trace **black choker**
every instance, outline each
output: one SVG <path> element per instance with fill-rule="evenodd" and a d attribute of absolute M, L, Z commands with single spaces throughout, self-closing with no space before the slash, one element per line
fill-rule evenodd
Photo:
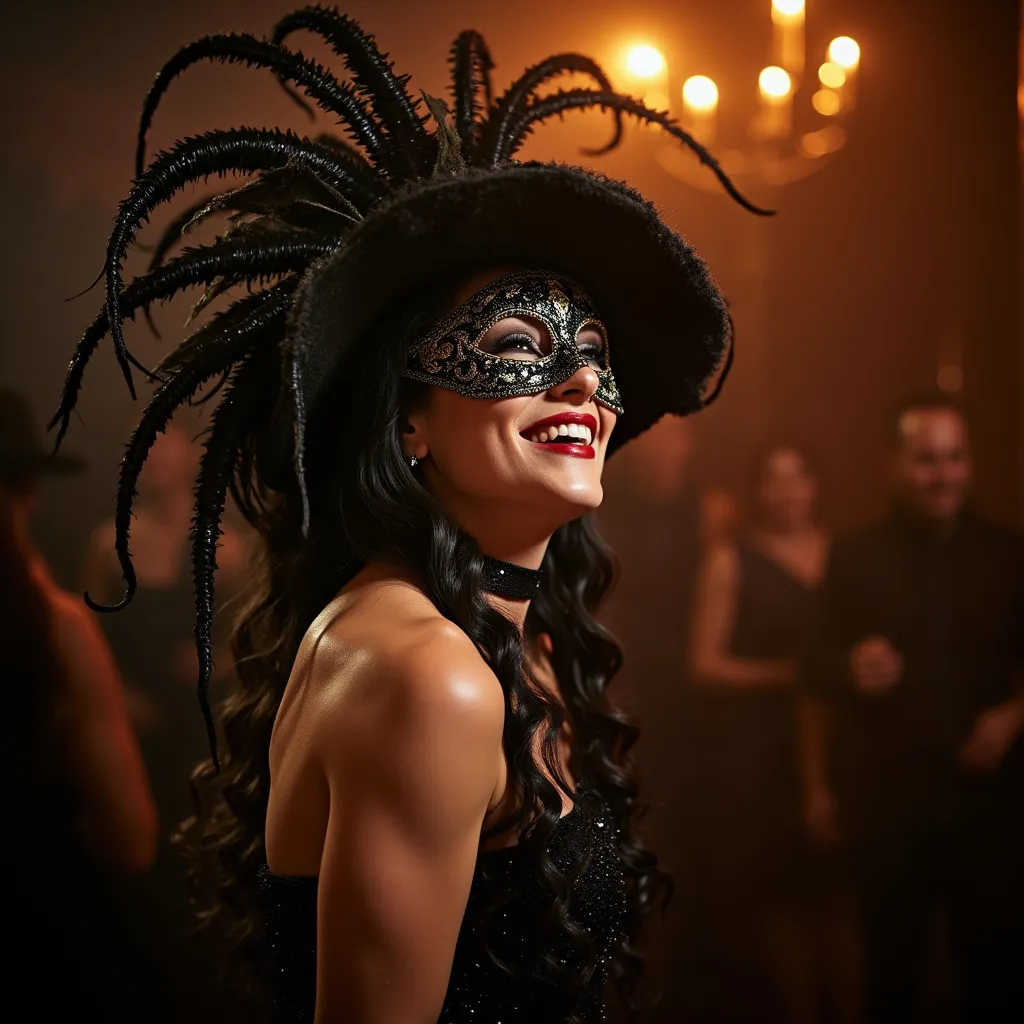
<path fill-rule="evenodd" d="M 495 559 L 485 555 L 484 562 L 483 589 L 489 593 L 511 599 L 528 600 L 535 596 L 540 587 L 543 574 L 541 570 L 528 569 L 515 564 Z"/>

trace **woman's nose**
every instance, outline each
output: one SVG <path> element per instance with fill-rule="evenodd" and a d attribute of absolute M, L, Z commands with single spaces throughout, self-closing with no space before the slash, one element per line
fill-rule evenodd
<path fill-rule="evenodd" d="M 599 382 L 597 374 L 593 368 L 588 365 L 580 368 L 568 378 L 550 389 L 552 395 L 562 399 L 576 400 L 582 403 L 590 401 L 596 392 Z"/>

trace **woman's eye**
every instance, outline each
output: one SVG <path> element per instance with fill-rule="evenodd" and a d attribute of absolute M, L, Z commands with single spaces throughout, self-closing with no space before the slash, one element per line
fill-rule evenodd
<path fill-rule="evenodd" d="M 578 349 L 593 369 L 602 370 L 606 368 L 605 344 L 602 337 L 594 332 L 588 332 L 579 336 L 577 343 Z"/>
<path fill-rule="evenodd" d="M 527 332 L 513 332 L 500 336 L 487 344 L 486 350 L 496 355 L 500 355 L 508 358 L 525 359 L 537 359 L 542 358 L 544 354 L 535 338 Z"/>

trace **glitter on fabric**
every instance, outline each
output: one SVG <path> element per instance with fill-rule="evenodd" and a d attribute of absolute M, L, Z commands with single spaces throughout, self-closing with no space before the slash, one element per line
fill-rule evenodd
<path fill-rule="evenodd" d="M 564 966 L 567 979 L 583 966 L 580 954 L 567 945 L 541 950 L 534 936 L 551 900 L 518 846 L 480 853 L 467 906 L 457 942 L 448 990 L 438 1024 L 517 1024 L 556 1024 L 574 1014 L 587 1023 L 605 1020 L 603 992 L 611 959 L 624 931 L 626 908 L 625 880 L 618 852 L 619 830 L 604 798 L 589 786 L 579 786 L 573 809 L 556 824 L 547 845 L 553 861 L 571 879 L 570 918 L 588 935 L 594 951 L 595 969 L 579 995 L 568 1004 L 563 990 L 533 978 L 544 951 Z M 266 905 L 267 927 L 277 969 L 275 1023 L 312 1024 L 316 978 L 316 878 L 288 878 L 272 874 L 264 867 L 259 874 Z M 485 932 L 494 953 L 513 970 L 511 975 L 489 959 L 482 940 Z M 508 895 L 485 921 L 484 908 L 494 904 L 497 892 Z"/>

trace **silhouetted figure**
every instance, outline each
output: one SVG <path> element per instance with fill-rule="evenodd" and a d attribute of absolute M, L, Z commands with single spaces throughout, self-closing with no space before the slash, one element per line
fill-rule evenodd
<path fill-rule="evenodd" d="M 692 421 L 667 416 L 635 441 L 608 469 L 604 501 L 596 514 L 601 531 L 615 550 L 621 570 L 603 617 L 623 645 L 625 658 L 620 681 L 621 697 L 644 730 L 636 755 L 651 808 L 644 825 L 669 873 L 680 875 L 690 826 L 685 805 L 692 765 L 683 752 L 690 746 L 685 678 L 689 659 L 689 628 L 697 576 L 704 547 L 729 535 L 735 513 L 731 497 L 697 484 L 692 473 L 695 440 Z M 690 980 L 684 969 L 690 944 L 681 937 L 691 926 L 685 885 L 669 905 L 666 921 L 651 924 L 652 973 L 664 990 L 664 998 L 645 1020 L 679 1020 Z"/>
<path fill-rule="evenodd" d="M 74 470 L 77 460 L 46 458 L 27 407 L 19 395 L 3 389 L 0 393 L 0 628 L 5 670 L 4 752 L 8 762 L 4 778 L 5 845 L 12 865 L 7 910 L 9 988 L 5 997 L 5 1013 L 18 1020 L 63 1020 L 92 1018 L 98 1014 L 111 1021 L 138 1019 L 145 1010 L 132 947 L 126 937 L 118 876 L 147 871 L 156 853 L 156 813 L 127 713 L 117 667 L 83 600 L 58 588 L 30 538 L 29 524 L 37 503 L 37 480 L 42 473 Z"/>
<path fill-rule="evenodd" d="M 821 620 L 806 668 L 807 685 L 831 698 L 837 714 L 832 767 L 842 824 L 853 843 L 863 883 L 867 1017 L 872 1024 L 913 1021 L 919 1009 L 929 937 L 937 909 L 945 912 L 960 997 L 959 1018 L 970 1023 L 1015 1019 L 1024 1007 L 1024 927 L 1022 821 L 1024 814 L 1024 701 L 1020 673 L 1024 644 L 1024 542 L 1018 534 L 985 521 L 966 506 L 972 469 L 967 423 L 959 410 L 942 397 L 908 403 L 897 418 L 893 457 L 894 507 L 883 521 L 836 544 L 823 591 Z"/>
<path fill-rule="evenodd" d="M 132 552 L 139 586 L 132 603 L 123 611 L 98 618 L 122 668 L 160 816 L 160 840 L 156 867 L 138 887 L 134 896 L 145 919 L 146 941 L 153 951 L 149 965 L 151 987 L 164 993 L 161 1020 L 206 1019 L 215 1016 L 217 983 L 209 953 L 197 939 L 185 861 L 172 840 L 175 832 L 194 812 L 189 786 L 190 774 L 206 753 L 206 735 L 197 717 L 195 682 L 198 670 L 193 632 L 194 603 L 188 557 L 188 531 L 193 506 L 192 479 L 198 462 L 198 446 L 185 426 L 173 422 L 154 444 L 142 479 L 132 527 Z M 85 584 L 90 597 L 102 603 L 116 603 L 122 592 L 121 570 L 114 551 L 114 525 L 110 520 L 93 531 L 86 557 Z M 228 527 L 222 542 L 221 560 L 229 569 L 239 562 L 241 543 L 237 531 Z M 226 650 L 218 651 L 218 671 L 231 673 L 232 659 Z"/>
<path fill-rule="evenodd" d="M 693 1014 L 701 1021 L 819 1021 L 829 1005 L 839 1020 L 848 1019 L 852 1003 L 849 980 L 843 977 L 844 957 L 837 954 L 834 915 L 820 913 L 830 907 L 822 859 L 803 826 L 798 735 L 797 663 L 806 643 L 830 540 L 817 519 L 819 480 L 809 456 L 790 444 L 767 448 L 754 463 L 750 525 L 739 540 L 719 543 L 709 549 L 698 580 L 691 647 L 691 749 L 684 754 L 694 763 L 690 808 L 689 874 L 696 929 L 694 936 L 700 988 Z M 819 978 L 830 989 L 828 1005 L 818 1000 Z"/>

